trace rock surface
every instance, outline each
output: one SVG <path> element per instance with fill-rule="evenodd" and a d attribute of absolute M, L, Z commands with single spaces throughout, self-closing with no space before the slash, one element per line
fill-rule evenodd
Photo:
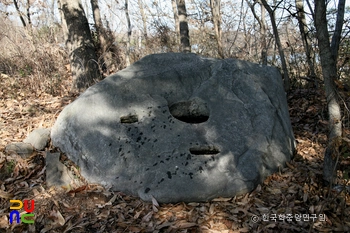
<path fill-rule="evenodd" d="M 232 59 L 219 60 L 200 57 L 193 54 L 182 54 L 170 53 L 150 55 L 93 86 L 62 111 L 51 131 L 51 139 L 54 145 L 60 148 L 74 162 L 80 167 L 82 175 L 90 182 L 112 185 L 112 189 L 139 196 L 145 200 L 151 200 L 152 195 L 158 202 L 205 201 L 217 197 L 229 197 L 251 191 L 267 176 L 277 170 L 293 157 L 295 142 L 290 122 L 287 103 L 280 73 L 274 68 Z"/>

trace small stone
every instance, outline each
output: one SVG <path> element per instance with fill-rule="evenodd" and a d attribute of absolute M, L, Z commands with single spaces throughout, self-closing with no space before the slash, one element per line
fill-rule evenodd
<path fill-rule="evenodd" d="M 43 150 L 46 146 L 47 145 L 49 140 L 50 140 L 50 129 L 46 128 L 40 128 L 33 130 L 26 138 L 23 142 L 31 144 L 35 149 L 39 150 Z"/>
<path fill-rule="evenodd" d="M 79 180 L 75 179 L 74 178 L 74 177 L 64 164 L 62 164 L 59 159 L 60 157 L 60 153 L 54 153 L 46 152 L 46 183 L 48 187 L 54 186 L 59 188 L 64 187 L 68 188 L 74 186 L 72 185 L 79 182 Z"/>
<path fill-rule="evenodd" d="M 14 142 L 16 143 L 11 143 L 6 146 L 5 148 L 5 152 L 9 154 L 9 153 L 14 152 L 21 156 L 21 157 L 26 158 L 30 156 L 31 156 L 34 151 L 34 149 L 32 145 L 28 143 L 20 142 Z"/>

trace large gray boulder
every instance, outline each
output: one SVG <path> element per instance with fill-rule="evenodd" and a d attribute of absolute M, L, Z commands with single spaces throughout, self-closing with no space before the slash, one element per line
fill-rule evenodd
<path fill-rule="evenodd" d="M 160 202 L 197 201 L 205 201 L 217 197 L 229 197 L 251 191 L 268 176 L 292 158 L 295 144 L 289 116 L 286 98 L 279 71 L 275 68 L 232 59 L 219 60 L 201 57 L 193 54 L 183 54 L 170 53 L 149 55 L 125 69 L 107 78 L 90 88 L 62 111 L 51 131 L 52 143 L 63 151 L 74 162 L 80 167 L 82 175 L 90 182 L 112 185 L 113 189 L 137 196 L 150 201 L 152 196 Z"/>

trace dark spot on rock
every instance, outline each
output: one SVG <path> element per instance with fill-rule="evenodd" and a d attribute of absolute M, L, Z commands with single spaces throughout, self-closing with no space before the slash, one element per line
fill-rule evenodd
<path fill-rule="evenodd" d="M 139 142 L 141 140 L 141 136 L 139 136 L 136 141 L 137 142 Z"/>
<path fill-rule="evenodd" d="M 155 166 L 159 163 L 157 162 L 152 165 Z"/>
<path fill-rule="evenodd" d="M 191 158 L 191 154 L 188 154 L 186 160 L 190 160 Z"/>
<path fill-rule="evenodd" d="M 119 148 L 118 152 L 121 152 L 122 150 L 122 148 Z"/>
<path fill-rule="evenodd" d="M 150 170 L 148 169 L 150 168 L 146 168 L 146 171 Z"/>
<path fill-rule="evenodd" d="M 203 169 L 200 165 L 199 170 L 202 174 Z"/>
<path fill-rule="evenodd" d="M 164 181 L 164 178 L 163 178 L 157 183 L 159 184 Z"/>
<path fill-rule="evenodd" d="M 148 193 L 150 190 L 150 188 L 146 188 L 145 191 L 145 193 Z"/>
<path fill-rule="evenodd" d="M 113 143 L 109 143 L 109 146 L 113 145 L 111 144 Z"/>
<path fill-rule="evenodd" d="M 160 163 L 164 163 L 163 159 L 162 161 L 161 159 Z"/>
<path fill-rule="evenodd" d="M 186 167 L 188 164 L 188 162 L 186 162 L 185 165 Z"/>
<path fill-rule="evenodd" d="M 170 171 L 167 171 L 167 175 L 169 179 L 172 179 L 172 176 Z"/>
<path fill-rule="evenodd" d="M 157 142 L 159 140 L 155 139 L 154 142 Z"/>
<path fill-rule="evenodd" d="M 188 175 L 189 175 L 192 180 L 193 178 L 193 173 L 189 173 Z"/>

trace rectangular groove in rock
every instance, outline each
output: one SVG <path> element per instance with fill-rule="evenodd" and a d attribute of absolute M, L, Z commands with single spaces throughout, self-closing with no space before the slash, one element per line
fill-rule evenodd
<path fill-rule="evenodd" d="M 138 122 L 138 116 L 136 115 L 128 115 L 126 116 L 121 116 L 120 118 L 120 122 L 123 123 L 130 123 L 128 124 Z"/>
<path fill-rule="evenodd" d="M 191 154 L 197 155 L 201 155 L 216 154 L 220 153 L 220 150 L 214 146 L 205 145 L 203 146 L 193 147 L 189 149 Z"/>

